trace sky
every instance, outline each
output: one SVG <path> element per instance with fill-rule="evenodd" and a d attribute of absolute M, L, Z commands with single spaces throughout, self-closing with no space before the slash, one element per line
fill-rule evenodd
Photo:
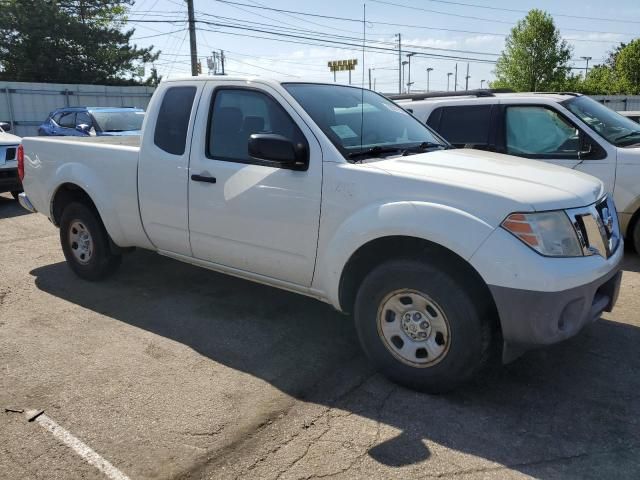
<path fill-rule="evenodd" d="M 592 57 L 590 65 L 601 63 L 617 44 L 640 36 L 640 0 L 490 0 L 325 0 L 321 1 L 267 0 L 194 0 L 195 18 L 206 23 L 197 23 L 197 51 L 205 75 L 208 71 L 206 59 L 214 51 L 225 50 L 225 71 L 231 75 L 263 76 L 281 79 L 333 82 L 334 78 L 327 65 L 327 61 L 357 58 L 358 64 L 351 77 L 352 84 L 369 86 L 369 72 L 371 68 L 371 86 L 380 92 L 398 93 L 399 60 L 396 34 L 401 34 L 402 60 L 411 64 L 411 91 L 425 91 L 428 77 L 430 90 L 443 90 L 454 89 L 456 63 L 458 70 L 457 89 L 464 89 L 469 64 L 468 88 L 478 88 L 494 78 L 495 61 L 503 48 L 505 37 L 513 26 L 530 8 L 539 8 L 551 13 L 562 35 L 573 49 L 571 64 L 582 74 L 586 63 L 581 57 Z M 189 38 L 187 30 L 187 8 L 184 0 L 136 0 L 129 15 L 129 26 L 135 28 L 132 42 L 143 47 L 152 45 L 162 52 L 155 66 L 164 78 L 190 76 Z M 335 74 L 339 83 L 349 83 L 348 71 Z M 363 59 L 362 42 L 364 33 L 367 47 Z M 406 63 L 403 86 L 409 81 Z"/>

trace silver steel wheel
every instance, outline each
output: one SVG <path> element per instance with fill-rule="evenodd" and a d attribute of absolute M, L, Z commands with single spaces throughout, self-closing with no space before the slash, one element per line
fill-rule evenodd
<path fill-rule="evenodd" d="M 93 238 L 83 222 L 77 220 L 71 222 L 69 229 L 69 242 L 72 253 L 77 261 L 82 264 L 88 264 L 93 254 Z"/>
<path fill-rule="evenodd" d="M 393 355 L 401 361 L 414 367 L 430 367 L 442 360 L 448 351 L 450 343 L 450 332 L 448 320 L 439 305 L 426 295 L 418 291 L 406 289 L 392 292 L 384 298 L 378 310 L 377 321 L 378 333 L 386 347 Z"/>

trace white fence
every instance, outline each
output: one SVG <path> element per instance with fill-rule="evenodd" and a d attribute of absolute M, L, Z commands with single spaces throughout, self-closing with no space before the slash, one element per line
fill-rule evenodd
<path fill-rule="evenodd" d="M 21 136 L 30 136 L 37 135 L 37 128 L 47 117 L 49 113 L 57 108 L 68 106 L 109 106 L 118 107 L 122 106 L 146 108 L 154 88 L 143 86 L 110 86 L 42 83 L 12 82 L 0 82 L 0 121 L 6 121 L 12 124 L 12 133 Z"/>

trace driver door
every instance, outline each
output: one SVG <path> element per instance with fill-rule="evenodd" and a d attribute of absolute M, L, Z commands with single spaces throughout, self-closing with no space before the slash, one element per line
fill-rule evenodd
<path fill-rule="evenodd" d="M 319 224 L 322 174 L 322 154 L 318 141 L 299 116 L 275 89 L 262 85 L 259 89 L 247 87 L 246 82 L 217 82 L 207 84 L 200 103 L 197 128 L 193 138 L 189 169 L 189 219 L 190 241 L 194 257 L 236 270 L 302 286 L 310 286 L 315 263 Z M 271 133 L 306 142 L 309 153 L 309 169 L 302 171 L 261 163 L 248 155 L 248 141 L 251 134 Z"/>
<path fill-rule="evenodd" d="M 613 192 L 615 177 L 615 156 L 610 154 L 591 137 L 563 115 L 551 107 L 540 105 L 516 105 L 506 105 L 504 112 L 505 152 L 511 155 L 540 160 L 584 172 L 599 178 L 604 183 L 607 192 Z"/>

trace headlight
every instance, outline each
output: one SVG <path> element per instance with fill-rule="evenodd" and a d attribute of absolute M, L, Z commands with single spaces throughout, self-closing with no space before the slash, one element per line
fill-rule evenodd
<path fill-rule="evenodd" d="M 529 213 L 515 213 L 508 216 L 503 222 L 501 226 L 537 252 L 546 256 L 569 257 L 583 256 L 583 251 L 579 242 L 576 232 L 567 215 L 564 211 L 551 211 L 553 212 Z"/>

